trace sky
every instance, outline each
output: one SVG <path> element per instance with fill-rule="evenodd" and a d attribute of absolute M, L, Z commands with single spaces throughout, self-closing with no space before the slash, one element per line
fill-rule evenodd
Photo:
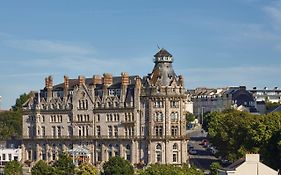
<path fill-rule="evenodd" d="M 123 72 L 127 72 L 131 75 L 145 76 L 153 70 L 153 56 L 158 50 L 158 46 L 167 50 L 174 56 L 173 66 L 176 73 L 184 76 L 186 89 L 190 89 L 198 87 L 220 87 L 244 85 L 248 88 L 256 87 L 261 88 L 266 87 L 270 88 L 281 87 L 281 0 L 150 0 L 105 0 L 101 1 L 91 0 L 76 1 L 64 0 L 32 1 L 0 0 L 0 83 L 1 109 L 8 109 L 14 104 L 17 97 L 21 94 L 44 88 L 44 78 L 52 74 L 55 84 L 63 82 L 63 76 L 67 75 L 71 78 L 77 78 L 79 74 L 88 77 L 110 73 L 117 77 Z"/>

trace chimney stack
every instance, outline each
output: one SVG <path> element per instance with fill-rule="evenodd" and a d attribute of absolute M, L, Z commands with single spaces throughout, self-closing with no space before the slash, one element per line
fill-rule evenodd
<path fill-rule="evenodd" d="M 65 75 L 64 78 L 64 97 L 67 97 L 68 93 L 69 83 L 69 77 Z"/>
<path fill-rule="evenodd" d="M 79 82 L 79 86 L 83 86 L 81 85 L 85 84 L 85 77 L 80 75 L 78 77 Z"/>
<path fill-rule="evenodd" d="M 121 83 L 124 87 L 125 86 L 129 85 L 130 81 L 129 83 L 129 77 L 128 73 L 124 72 L 122 72 L 121 75 Z"/>
<path fill-rule="evenodd" d="M 47 90 L 47 100 L 50 100 L 52 97 L 52 92 L 53 84 L 53 80 L 52 76 L 47 76 L 49 77 L 45 78 L 45 86 Z"/>
<path fill-rule="evenodd" d="M 110 86 L 113 82 L 112 74 L 108 73 L 104 73 L 103 76 L 103 81 L 104 85 Z"/>

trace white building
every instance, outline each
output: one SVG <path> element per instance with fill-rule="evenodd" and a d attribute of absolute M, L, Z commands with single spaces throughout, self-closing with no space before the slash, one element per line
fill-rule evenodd
<path fill-rule="evenodd" d="M 237 160 L 237 161 L 225 168 L 219 170 L 219 175 L 278 175 L 278 172 L 269 167 L 264 164 L 260 162 L 260 159 L 259 154 L 246 154 L 246 157 L 242 159 Z"/>
<path fill-rule="evenodd" d="M 20 161 L 21 159 L 21 148 L 1 148 L 0 151 L 0 165 L 4 165 L 8 162 L 13 160 Z"/>
<path fill-rule="evenodd" d="M 253 89 L 249 90 L 253 95 L 256 101 L 266 101 L 274 103 L 281 103 L 281 89 L 277 88 L 279 87 L 275 87 L 272 89 L 268 89 L 270 88 L 265 87 L 262 89 L 257 89 L 255 86 Z"/>

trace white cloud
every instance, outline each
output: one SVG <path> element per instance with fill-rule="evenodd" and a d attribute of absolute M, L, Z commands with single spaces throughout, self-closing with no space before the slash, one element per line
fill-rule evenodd
<path fill-rule="evenodd" d="M 272 26 L 277 30 L 279 30 L 281 27 L 281 1 L 276 1 L 274 2 L 269 5 L 264 7 L 263 9 L 270 18 L 272 22 Z"/>
<path fill-rule="evenodd" d="M 8 46 L 14 48 L 29 51 L 33 52 L 46 53 L 66 54 L 88 54 L 93 52 L 93 50 L 92 48 L 82 47 L 79 45 L 75 44 L 71 44 L 59 41 L 44 40 L 40 40 L 29 39 L 25 40 L 4 40 L 3 43 Z"/>

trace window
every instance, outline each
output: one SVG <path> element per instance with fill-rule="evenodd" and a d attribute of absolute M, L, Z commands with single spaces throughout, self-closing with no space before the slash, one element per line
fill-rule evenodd
<path fill-rule="evenodd" d="M 170 116 L 171 118 L 172 123 L 173 122 L 177 122 L 179 119 L 178 115 L 179 117 L 178 112 L 172 112 Z"/>
<path fill-rule="evenodd" d="M 176 142 L 174 145 L 173 143 L 173 157 L 172 158 L 174 163 L 178 162 L 178 146 Z"/>
<path fill-rule="evenodd" d="M 52 136 L 55 137 L 56 137 L 56 127 L 54 126 L 52 126 Z"/>
<path fill-rule="evenodd" d="M 173 150 L 178 150 L 178 145 L 175 143 L 173 146 Z"/>
<path fill-rule="evenodd" d="M 173 163 L 178 162 L 178 152 L 173 151 L 173 162 L 175 162 Z"/>
<path fill-rule="evenodd" d="M 82 136 L 82 127 L 80 126 L 78 126 L 78 136 Z"/>
<path fill-rule="evenodd" d="M 101 135 L 101 130 L 100 126 L 97 126 L 97 130 L 96 133 L 97 131 L 97 136 L 100 137 Z"/>
<path fill-rule="evenodd" d="M 173 108 L 178 108 L 179 106 L 179 101 L 171 101 L 170 103 L 170 107 Z"/>
<path fill-rule="evenodd" d="M 118 126 L 114 126 L 114 136 L 117 137 L 118 137 Z"/>
<path fill-rule="evenodd" d="M 108 136 L 111 137 L 112 137 L 112 126 L 108 126 Z"/>
<path fill-rule="evenodd" d="M 42 115 L 42 123 L 46 122 L 45 121 L 45 117 L 46 116 Z"/>
<path fill-rule="evenodd" d="M 162 160 L 162 148 L 161 144 L 157 144 L 156 147 L 156 151 L 155 149 L 156 153 L 156 162 L 161 162 Z"/>
<path fill-rule="evenodd" d="M 2 158 L 4 159 L 1 160 L 5 161 L 6 159 L 6 154 L 2 154 Z"/>
<path fill-rule="evenodd" d="M 68 136 L 72 136 L 73 134 L 73 130 L 72 126 L 68 126 Z"/>
<path fill-rule="evenodd" d="M 159 122 L 163 122 L 163 120 L 164 116 L 162 112 L 156 112 L 155 115 L 155 121 Z"/>
<path fill-rule="evenodd" d="M 58 137 L 61 137 L 62 135 L 62 130 L 61 126 L 57 126 L 57 129 Z"/>
<path fill-rule="evenodd" d="M 42 136 L 45 136 L 45 126 L 42 126 L 41 128 L 42 132 Z"/>
<path fill-rule="evenodd" d="M 114 155 L 116 156 L 120 156 L 119 153 L 119 145 L 117 143 L 114 148 Z"/>
<path fill-rule="evenodd" d="M 126 160 L 131 161 L 131 148 L 129 144 L 127 144 L 126 147 L 126 157 L 125 155 L 126 159 Z"/>
<path fill-rule="evenodd" d="M 163 106 L 163 102 L 160 100 L 156 100 L 154 103 L 154 107 L 157 108 L 162 108 Z"/>
<path fill-rule="evenodd" d="M 109 89 L 108 93 L 109 91 L 108 95 L 109 93 L 109 96 L 114 96 L 115 94 L 115 90 L 113 89 Z"/>
<path fill-rule="evenodd" d="M 163 126 L 156 126 L 155 128 L 155 132 L 156 136 L 160 136 L 160 138 L 163 134 Z"/>
<path fill-rule="evenodd" d="M 72 122 L 72 116 L 69 115 L 68 118 L 68 122 L 67 120 L 68 124 L 70 122 Z"/>
<path fill-rule="evenodd" d="M 178 126 L 172 126 L 171 129 L 171 134 L 173 137 L 178 135 Z"/>

